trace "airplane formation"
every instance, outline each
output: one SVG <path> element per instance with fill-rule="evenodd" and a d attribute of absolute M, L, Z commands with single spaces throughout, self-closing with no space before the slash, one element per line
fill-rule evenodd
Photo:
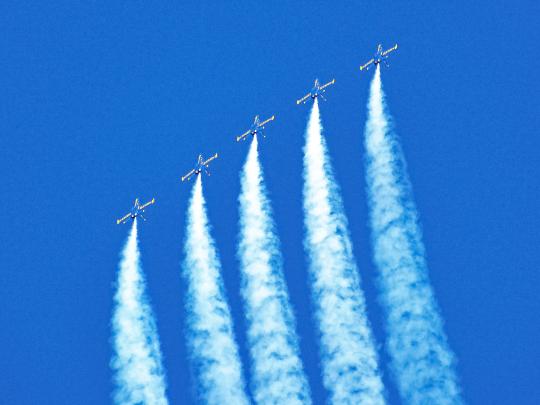
<path fill-rule="evenodd" d="M 398 46 L 397 44 L 387 50 L 383 50 L 382 44 L 378 44 L 376 53 L 369 61 L 360 67 L 360 71 L 367 70 L 372 66 L 376 66 L 382 62 L 386 67 L 390 67 L 387 61 L 390 53 L 397 50 Z M 335 79 L 321 85 L 318 79 L 315 79 L 314 84 L 309 93 L 296 101 L 296 105 L 305 104 L 309 99 L 314 100 L 319 97 L 325 101 L 327 100 L 323 95 L 328 87 L 335 83 Z M 255 136 L 259 134 L 265 137 L 264 130 L 266 125 L 275 119 L 275 115 L 261 122 L 259 116 L 260 115 L 256 115 L 250 128 L 242 134 L 236 137 L 236 141 L 246 140 L 248 136 Z M 210 175 L 208 168 L 210 163 L 219 157 L 217 152 L 214 155 L 205 160 L 202 154 L 199 154 L 196 165 L 185 175 L 181 177 L 181 181 L 189 180 L 194 175 L 198 175 L 203 171 Z M 141 205 L 138 198 L 136 198 L 131 212 L 117 220 L 117 224 L 124 224 L 130 219 L 134 220 L 137 216 L 146 221 L 142 213 L 144 213 L 146 208 L 155 203 L 155 198 Z"/>

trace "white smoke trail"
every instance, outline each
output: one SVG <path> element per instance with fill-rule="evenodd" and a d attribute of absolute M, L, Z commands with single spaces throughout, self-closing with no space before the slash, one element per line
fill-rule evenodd
<path fill-rule="evenodd" d="M 114 298 L 116 304 L 112 320 L 113 338 L 113 343 L 115 355 L 111 362 L 111 366 L 115 373 L 115 381 L 117 386 L 114 398 L 116 404 L 150 404 L 164 405 L 168 403 L 165 393 L 166 385 L 156 325 L 145 291 L 145 281 L 140 264 L 137 234 L 137 223 L 135 218 L 133 222 L 130 234 L 122 254 L 118 278 L 118 289 Z"/>
<path fill-rule="evenodd" d="M 381 83 L 379 66 L 371 83 L 365 138 L 367 154 L 367 178 L 375 262 L 379 270 L 382 301 L 387 312 L 387 348 L 392 360 L 392 368 L 398 382 L 400 394 L 406 404 L 457 404 L 462 403 L 454 369 L 454 357 L 448 345 L 441 318 L 428 277 L 422 240 L 403 155 L 397 138 L 391 129 L 385 110 L 385 101 Z"/>
<path fill-rule="evenodd" d="M 378 369 L 377 356 L 367 316 L 357 267 L 353 256 L 347 223 L 339 191 L 333 176 L 320 121 L 318 103 L 315 99 L 306 133 L 306 144 L 304 148 L 304 205 L 306 233 L 305 244 L 310 260 L 310 270 L 314 302 L 316 307 L 316 314 L 321 336 L 321 348 L 324 386 L 330 391 L 330 402 L 336 404 L 384 404 L 383 386 Z"/>
<path fill-rule="evenodd" d="M 188 210 L 187 235 L 184 247 L 185 251 L 184 274 L 188 284 L 187 301 L 188 323 L 188 343 L 198 376 L 199 392 L 205 403 L 215 405 L 237 405 L 248 404 L 238 351 L 234 336 L 230 311 L 226 301 L 224 287 L 220 273 L 220 265 L 214 242 L 210 235 L 208 222 L 202 189 L 201 176 L 199 175 L 196 180 Z"/>
<path fill-rule="evenodd" d="M 282 271 L 282 263 L 278 241 L 271 216 L 271 209 L 267 198 L 257 150 L 257 139 L 255 135 L 251 144 L 241 177 L 240 214 L 240 240 L 238 250 L 242 272 L 242 294 L 244 299 L 248 324 L 248 341 L 253 362 L 252 370 L 255 402 L 259 404 L 311 404 L 309 389 L 300 358 L 294 320 Z"/>

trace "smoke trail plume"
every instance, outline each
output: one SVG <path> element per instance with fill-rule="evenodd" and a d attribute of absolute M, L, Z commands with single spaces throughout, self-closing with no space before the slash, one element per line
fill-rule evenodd
<path fill-rule="evenodd" d="M 318 104 L 315 98 L 306 133 L 306 144 L 304 148 L 304 208 L 306 233 L 305 244 L 310 260 L 310 270 L 313 295 L 321 338 L 321 349 L 324 385 L 330 391 L 330 402 L 336 404 L 384 404 L 383 386 L 378 369 L 377 356 L 368 320 L 357 267 L 353 256 L 347 223 L 339 191 L 333 176 L 320 121 Z"/>
<path fill-rule="evenodd" d="M 248 326 L 248 341 L 253 362 L 253 382 L 255 402 L 259 404 L 311 404 L 309 389 L 300 358 L 295 328 L 295 324 L 282 271 L 282 262 L 277 237 L 275 233 L 258 154 L 256 137 L 254 135 L 241 177 L 240 214 L 240 240 L 238 250 L 242 272 L 242 294 L 244 299 Z"/>
<path fill-rule="evenodd" d="M 112 321 L 114 356 L 110 364 L 115 373 L 115 381 L 117 386 L 114 398 L 117 404 L 151 404 L 164 405 L 168 403 L 165 394 L 166 386 L 156 325 L 145 291 L 145 281 L 140 264 L 137 234 L 137 223 L 135 218 L 133 222 L 130 234 L 122 254 L 118 278 L 118 289 L 114 297 L 115 307 Z"/>
<path fill-rule="evenodd" d="M 187 235 L 185 243 L 185 261 L 183 267 L 184 276 L 187 281 L 188 343 L 197 373 L 200 395 L 206 404 L 218 405 L 249 404 L 245 393 L 242 370 L 234 335 L 229 307 L 226 301 L 224 288 L 220 273 L 220 265 L 213 239 L 211 239 L 202 188 L 201 178 L 199 174 L 194 185 L 187 215 Z"/>
<path fill-rule="evenodd" d="M 454 357 L 448 345 L 441 317 L 430 285 L 415 205 L 413 200 L 403 155 L 397 138 L 390 127 L 386 112 L 379 67 L 376 72 L 371 84 L 365 139 L 367 154 L 367 175 L 374 257 L 380 276 L 381 297 L 387 313 L 387 347 L 403 401 L 410 404 L 460 404 L 461 400 L 454 369 Z"/>

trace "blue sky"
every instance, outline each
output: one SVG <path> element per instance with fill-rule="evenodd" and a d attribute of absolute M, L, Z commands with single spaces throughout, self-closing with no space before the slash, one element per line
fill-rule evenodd
<path fill-rule="evenodd" d="M 223 273 L 244 365 L 249 367 L 236 257 L 239 175 L 248 144 L 237 144 L 234 137 L 248 128 L 255 114 L 276 116 L 259 148 L 283 250 L 285 274 L 298 321 L 302 356 L 316 404 L 324 401 L 302 241 L 302 143 L 309 107 L 297 107 L 294 101 L 308 91 L 314 78 L 337 80 L 320 109 L 328 146 L 342 193 L 377 343 L 384 344 L 383 315 L 378 302 L 369 236 L 364 174 L 363 133 L 371 72 L 361 74 L 357 67 L 370 58 L 378 42 L 400 46 L 381 76 L 396 129 L 401 138 L 422 223 L 431 279 L 441 308 L 450 344 L 456 354 L 465 399 L 470 403 L 537 403 L 540 398 L 539 378 L 540 302 L 537 295 L 539 231 L 538 90 L 537 2 L 402 2 L 343 2 L 338 6 L 321 2 L 235 3 L 134 1 L 29 3 L 6 1 L 0 5 L 0 119 L 2 187 L 0 271 L 0 367 L 5 372 L 0 384 L 4 404 L 92 404 L 109 402 L 112 389 L 110 368 L 110 318 L 119 253 L 130 229 L 114 225 L 116 218 L 128 211 L 135 197 L 157 199 L 140 231 L 142 261 L 159 329 L 172 404 L 195 402 L 183 335 L 183 287 L 180 275 L 185 217 L 190 188 L 179 179 L 194 163 L 198 153 L 220 153 L 209 178 L 203 178 L 210 220 L 223 264 Z M 390 403 L 400 403 L 381 347 L 381 361 Z"/>

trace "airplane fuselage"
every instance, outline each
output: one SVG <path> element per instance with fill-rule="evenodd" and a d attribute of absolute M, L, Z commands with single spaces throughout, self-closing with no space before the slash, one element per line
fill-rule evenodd
<path fill-rule="evenodd" d="M 321 89 L 321 85 L 318 80 L 319 79 L 316 79 L 314 85 L 314 86 L 311 91 L 311 98 L 314 99 L 318 97 L 324 90 Z"/>
<path fill-rule="evenodd" d="M 143 210 L 140 210 L 140 208 L 138 204 L 136 206 L 132 208 L 131 215 L 131 219 L 133 219 L 137 217 Z"/>
<path fill-rule="evenodd" d="M 376 54 L 374 56 L 374 62 L 372 62 L 376 65 L 379 64 L 382 60 L 384 58 L 382 54 L 382 50 L 378 50 Z"/>
<path fill-rule="evenodd" d="M 204 160 L 202 156 L 203 155 L 199 155 L 196 168 L 194 173 L 197 174 L 201 173 L 203 169 L 203 164 Z"/>
<path fill-rule="evenodd" d="M 250 129 L 250 134 L 252 135 L 256 135 L 260 126 L 260 122 L 259 115 L 256 115 L 254 119 L 254 121 Z"/>
<path fill-rule="evenodd" d="M 140 206 L 138 198 L 137 198 L 134 203 L 134 205 L 131 210 L 131 218 L 133 219 L 137 216 L 139 212 L 139 208 Z"/>
<path fill-rule="evenodd" d="M 201 173 L 204 169 L 204 165 L 203 165 L 202 161 L 200 161 L 195 169 L 194 173 L 197 174 Z"/>

